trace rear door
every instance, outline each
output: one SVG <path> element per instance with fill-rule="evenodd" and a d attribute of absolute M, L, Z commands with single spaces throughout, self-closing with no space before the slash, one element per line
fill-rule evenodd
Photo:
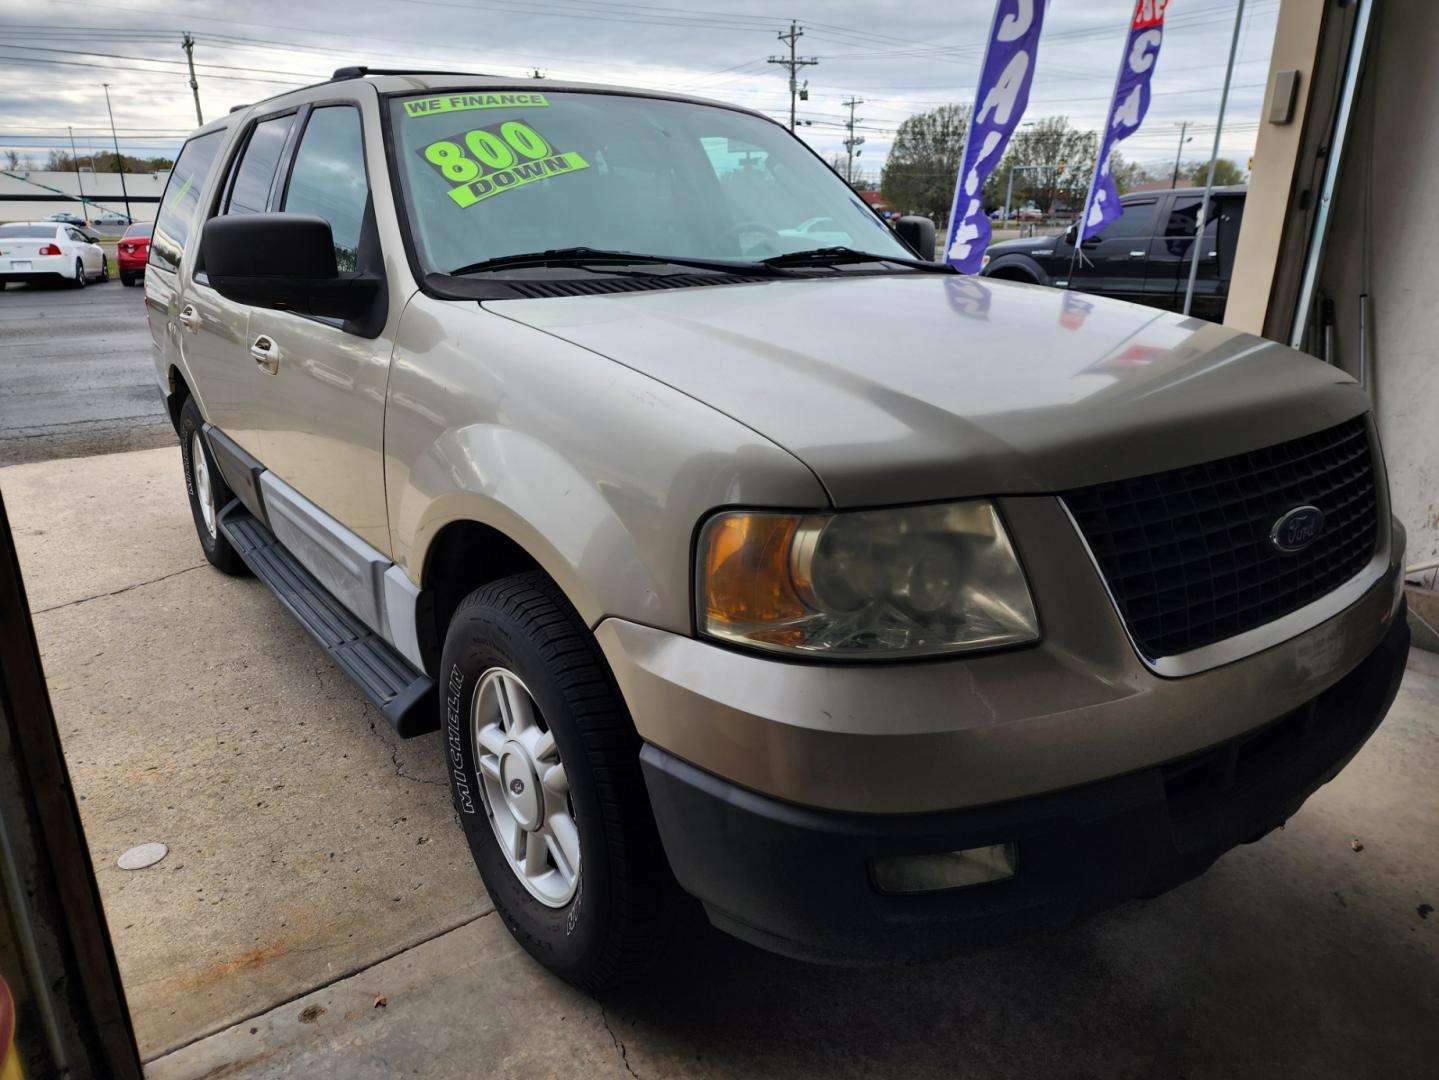
<path fill-rule="evenodd" d="M 1209 211 L 1198 249 L 1198 266 L 1191 314 L 1218 322 L 1223 316 L 1242 216 L 1243 195 L 1230 192 L 1212 195 Z M 1202 200 L 1202 194 L 1182 193 L 1173 196 L 1162 228 L 1158 229 L 1150 245 L 1148 291 L 1156 305 L 1177 311 L 1182 310 L 1195 251 L 1195 231 Z"/>
<path fill-rule="evenodd" d="M 197 246 L 201 199 L 210 186 L 229 132 L 222 128 L 190 138 L 181 148 L 164 191 L 154 228 L 145 278 L 145 296 L 148 322 L 155 348 L 158 379 L 162 387 L 169 387 L 169 372 L 174 367 L 186 373 L 188 383 L 203 412 L 207 411 L 208 389 L 194 378 L 189 363 L 195 336 L 185 327 L 190 321 L 183 286 L 182 268 L 189 269 Z"/>
<path fill-rule="evenodd" d="M 1134 302 L 1145 302 L 1148 253 L 1156 215 L 1157 198 L 1124 199 L 1122 215 L 1099 233 L 1086 239 L 1081 246 L 1081 258 L 1076 261 L 1069 283 L 1070 288 Z M 1072 248 L 1066 245 L 1064 255 L 1072 254 Z"/>
<path fill-rule="evenodd" d="M 66 228 L 66 236 L 75 246 L 75 250 L 80 257 L 86 273 L 90 275 L 98 275 L 102 269 L 104 258 L 103 250 L 79 229 L 72 226 Z"/>

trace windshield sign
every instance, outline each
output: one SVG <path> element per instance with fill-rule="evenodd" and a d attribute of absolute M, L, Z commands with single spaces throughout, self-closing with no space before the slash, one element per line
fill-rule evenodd
<path fill-rule="evenodd" d="M 393 144 L 419 258 L 429 272 L 440 272 L 508 256 L 579 247 L 681 258 L 747 262 L 818 248 L 843 247 L 901 260 L 910 254 L 851 190 L 800 142 L 776 124 L 735 110 L 645 97 L 587 93 L 465 92 L 394 99 L 392 103 Z"/>

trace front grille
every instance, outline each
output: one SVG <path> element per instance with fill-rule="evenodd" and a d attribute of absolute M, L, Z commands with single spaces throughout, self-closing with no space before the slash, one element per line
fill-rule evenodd
<path fill-rule="evenodd" d="M 1150 659 L 1177 655 L 1261 626 L 1313 602 L 1356 575 L 1373 558 L 1379 534 L 1377 493 L 1365 418 L 1359 417 L 1327 430 L 1263 449 L 1202 464 L 1071 491 L 1062 496 L 1091 550 L 1138 649 Z M 1276 520 L 1288 510 L 1309 503 L 1324 512 L 1324 527 L 1316 540 L 1301 552 L 1284 555 L 1269 542 Z"/>

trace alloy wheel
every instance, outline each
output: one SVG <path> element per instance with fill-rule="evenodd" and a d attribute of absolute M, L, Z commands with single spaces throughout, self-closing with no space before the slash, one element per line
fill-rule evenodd
<path fill-rule="evenodd" d="M 580 841 L 564 767 L 554 738 L 533 696 L 518 675 L 497 666 L 486 671 L 477 684 L 471 706 L 471 736 L 487 814 L 502 853 L 518 879 L 535 898 L 550 908 L 561 908 L 573 898 L 578 887 L 581 863 Z"/>

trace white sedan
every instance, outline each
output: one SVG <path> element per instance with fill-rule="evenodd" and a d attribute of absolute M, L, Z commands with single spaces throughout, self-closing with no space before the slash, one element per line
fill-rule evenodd
<path fill-rule="evenodd" d="M 0 288 L 11 281 L 31 281 L 58 280 L 82 288 L 90 281 L 107 281 L 110 274 L 104 250 L 73 225 L 48 221 L 35 223 L 13 223 L 0 225 Z"/>

